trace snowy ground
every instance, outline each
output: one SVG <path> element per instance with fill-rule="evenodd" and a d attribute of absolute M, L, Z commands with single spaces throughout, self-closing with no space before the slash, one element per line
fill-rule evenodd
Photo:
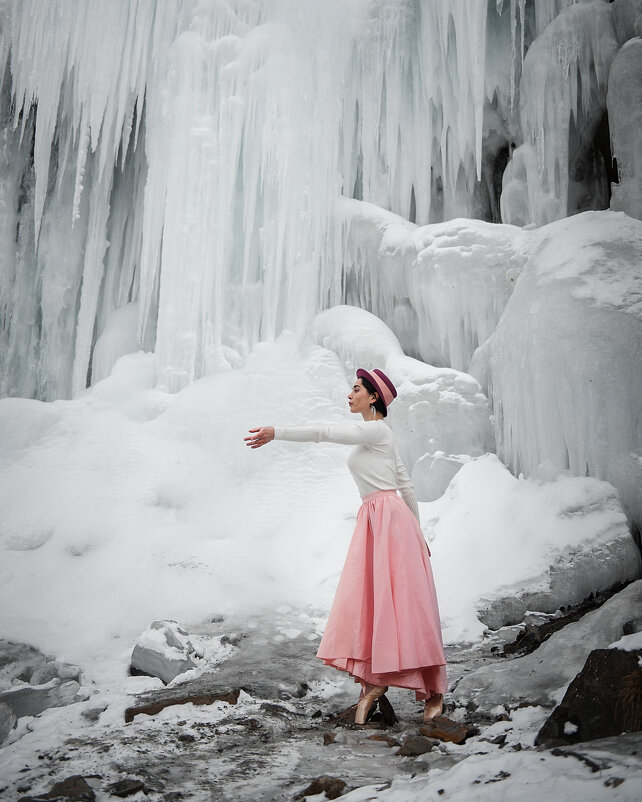
<path fill-rule="evenodd" d="M 34 719 L 21 719 L 20 726 L 0 753 L 0 775 L 7 800 L 48 790 L 55 781 L 78 773 L 89 779 L 99 801 L 110 799 L 108 785 L 124 778 L 140 778 L 148 789 L 129 798 L 136 800 L 290 800 L 320 774 L 341 778 L 353 791 L 345 797 L 350 800 L 503 799 L 636 800 L 642 780 L 642 735 L 629 735 L 552 752 L 533 747 L 534 737 L 550 710 L 529 704 L 512 710 L 499 706 L 488 717 L 476 717 L 450 700 L 449 712 L 455 719 L 475 721 L 480 732 L 461 745 L 443 743 L 421 757 L 399 757 L 396 746 L 370 739 L 379 729 L 332 728 L 326 717 L 354 702 L 356 687 L 350 680 L 316 662 L 313 652 L 324 621 L 292 609 L 283 608 L 255 618 L 230 619 L 201 628 L 199 635 L 214 644 L 222 633 L 242 635 L 231 656 L 211 672 L 212 685 L 221 689 L 244 687 L 237 705 L 173 706 L 152 717 L 137 715 L 131 724 L 124 724 L 124 710 L 135 694 L 161 686 L 149 678 L 123 678 L 120 692 L 103 692 L 88 685 L 88 701 L 63 708 L 53 709 Z M 419 733 L 421 707 L 408 691 L 392 690 L 389 695 L 401 721 L 384 732 L 401 744 L 407 735 Z M 500 667 L 505 661 L 491 654 L 492 637 L 473 650 L 449 649 L 451 682 L 483 663 Z M 335 733 L 334 742 L 324 746 L 324 734 Z M 106 706 L 96 722 L 89 721 Z"/>
<path fill-rule="evenodd" d="M 174 790 L 191 799 L 288 800 L 321 773 L 337 776 L 355 789 L 351 799 L 438 798 L 440 788 L 454 799 L 525 798 L 547 788 L 550 798 L 633 799 L 632 787 L 642 779 L 635 736 L 575 749 L 593 763 L 533 749 L 534 737 L 549 712 L 521 691 L 522 708 L 507 712 L 486 701 L 479 734 L 462 746 L 443 745 L 418 758 L 397 756 L 395 747 L 369 740 L 370 730 L 338 730 L 334 743 L 324 746 L 325 715 L 345 708 L 356 697 L 353 682 L 318 664 L 314 655 L 352 530 L 359 499 L 345 466 L 347 448 L 325 444 L 274 444 L 253 453 L 241 441 L 249 426 L 344 419 L 350 375 L 335 352 L 285 336 L 257 348 L 242 367 L 199 380 L 173 396 L 157 390 L 154 356 L 140 353 L 122 358 L 111 376 L 74 400 L 48 403 L 16 399 L 0 400 L 0 540 L 3 549 L 0 577 L 0 638 L 27 642 L 83 669 L 85 701 L 21 719 L 0 751 L 0 783 L 6 798 L 47 790 L 55 780 L 74 774 L 92 775 L 98 799 L 108 799 L 108 784 L 128 775 L 142 778 L 151 794 L 131 798 L 169 800 Z M 515 632 L 514 628 L 489 637 L 484 619 L 491 607 L 499 618 L 522 620 L 524 598 L 515 607 L 516 586 L 547 596 L 552 608 L 584 591 L 585 574 L 572 566 L 608 553 L 603 583 L 619 578 L 622 565 L 635 577 L 640 565 L 627 557 L 624 518 L 609 484 L 555 473 L 526 480 L 513 478 L 493 455 L 474 456 L 473 447 L 443 498 L 420 506 L 425 534 L 430 542 L 450 662 L 450 686 L 482 664 L 505 666 L 491 649 Z M 132 646 L 153 619 L 173 618 L 204 639 L 205 667 L 217 689 L 244 688 L 236 706 L 178 707 L 124 724 L 124 711 L 135 695 L 159 686 L 160 681 L 127 676 Z M 416 393 L 429 421 L 433 404 L 446 415 L 435 377 L 429 372 L 399 378 L 399 404 L 410 411 Z M 388 734 L 400 741 L 420 725 L 420 707 L 402 690 L 390 694 L 401 720 Z M 453 371 L 445 395 L 454 416 L 479 413 L 455 387 L 468 387 L 473 378 Z M 452 696 L 451 713 L 462 720 L 473 715 Z M 390 364 L 408 372 L 412 366 L 402 354 Z M 554 564 L 567 578 L 555 584 Z M 564 690 L 547 687 L 549 701 Z M 220 636 L 235 636 L 223 649 Z M 555 658 L 564 661 L 563 640 Z M 489 742 L 505 732 L 504 744 Z"/>

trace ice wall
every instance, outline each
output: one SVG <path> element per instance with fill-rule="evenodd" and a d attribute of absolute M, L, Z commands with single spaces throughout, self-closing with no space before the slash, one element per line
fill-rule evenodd
<path fill-rule="evenodd" d="M 352 201 L 344 206 L 346 247 L 345 286 L 350 286 L 349 277 L 364 271 L 364 252 L 368 258 L 367 281 L 362 282 L 372 307 L 394 327 L 395 316 L 379 299 L 382 287 L 389 281 L 405 304 L 405 318 L 417 320 L 413 338 L 406 329 L 407 350 L 432 364 L 448 365 L 473 374 L 487 393 L 492 405 L 498 456 L 517 474 L 532 475 L 541 464 L 610 481 L 617 487 L 630 516 L 642 522 L 642 305 L 642 222 L 618 212 L 586 212 L 530 231 L 464 219 L 420 227 L 403 225 L 396 217 Z M 358 235 L 354 237 L 350 222 L 351 212 Z M 412 466 L 420 455 L 412 454 Z M 424 468 L 434 469 L 428 459 Z M 443 443 L 434 449 L 448 450 Z"/>
<path fill-rule="evenodd" d="M 316 311 L 331 302 L 332 275 L 339 261 L 333 204 L 342 191 L 426 222 L 432 216 L 473 213 L 472 189 L 481 169 L 486 0 L 418 3 L 414 0 L 306 0 L 145 2 L 137 1 L 10 0 L 5 6 L 2 31 L 3 127 L 7 158 L 4 166 L 6 263 L 3 268 L 2 393 L 52 398 L 79 393 L 91 379 L 92 350 L 116 308 L 138 301 L 137 345 L 157 350 L 162 385 L 174 391 L 197 376 L 238 362 L 256 340 L 273 338 L 284 327 L 300 331 Z"/>

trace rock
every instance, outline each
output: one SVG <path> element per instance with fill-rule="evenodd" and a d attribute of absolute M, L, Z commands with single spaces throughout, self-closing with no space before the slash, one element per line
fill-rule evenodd
<path fill-rule="evenodd" d="M 0 744 L 2 744 L 16 723 L 16 717 L 10 706 L 3 702 L 0 702 Z"/>
<path fill-rule="evenodd" d="M 236 704 L 240 693 L 238 689 L 220 692 L 201 691 L 187 692 L 183 689 L 177 688 L 177 693 L 153 694 L 141 698 L 141 704 L 127 708 L 125 712 L 125 723 L 132 722 L 135 716 L 141 714 L 154 715 L 169 706 L 186 704 L 203 705 L 208 705 L 218 701 L 223 701 L 229 704 Z"/>
<path fill-rule="evenodd" d="M 336 738 L 336 733 L 330 732 L 324 732 L 323 735 L 323 742 L 324 746 L 326 746 L 334 743 Z"/>
<path fill-rule="evenodd" d="M 141 780 L 132 778 L 125 778 L 115 782 L 108 786 L 108 790 L 111 795 L 124 798 L 140 791 L 146 792 L 146 786 Z"/>
<path fill-rule="evenodd" d="M 621 637 L 624 624 L 638 615 L 642 602 L 642 580 L 638 580 L 613 596 L 598 609 L 588 613 L 579 620 L 556 632 L 534 652 L 518 659 L 505 660 L 480 667 L 462 678 L 453 693 L 454 700 L 462 706 L 472 702 L 483 710 L 488 710 L 499 704 L 513 705 L 525 700 L 532 704 L 550 705 L 556 691 L 568 685 L 583 667 L 588 652 L 593 649 L 604 649 Z"/>
<path fill-rule="evenodd" d="M 540 730 L 535 741 L 536 745 L 558 746 L 617 735 L 623 732 L 641 731 L 642 727 L 642 650 L 624 651 L 617 649 L 598 649 L 591 652 L 582 670 L 570 684 L 561 702 Z"/>
<path fill-rule="evenodd" d="M 442 741 L 458 744 L 464 743 L 467 738 L 477 733 L 477 728 L 466 724 L 454 721 L 443 715 L 434 718 L 430 721 L 423 724 L 420 728 L 421 734 L 430 738 L 436 738 Z"/>
<path fill-rule="evenodd" d="M 396 753 L 397 755 L 404 756 L 418 756 L 431 751 L 438 742 L 423 735 L 411 735 L 406 737 L 401 747 Z"/>
<path fill-rule="evenodd" d="M 188 632 L 173 621 L 166 620 L 153 622 L 150 626 L 140 637 L 132 652 L 131 661 L 131 673 L 159 677 L 166 685 L 182 673 L 196 667 L 196 660 L 200 655 L 193 643 Z"/>
<path fill-rule="evenodd" d="M 43 685 L 38 686 L 22 685 L 0 692 L 0 702 L 9 705 L 17 719 L 23 716 L 35 716 L 50 708 L 63 706 L 82 700 L 78 694 L 80 687 L 77 681 L 73 680 L 67 681 L 60 681 L 55 679 Z"/>
<path fill-rule="evenodd" d="M 46 655 L 34 647 L 28 644 L 0 639 L 0 684 L 8 685 L 17 680 L 35 685 L 44 684 L 54 678 L 80 680 L 80 670 L 78 666 L 69 664 Z"/>
<path fill-rule="evenodd" d="M 65 802 L 73 800 L 75 802 L 95 802 L 96 797 L 92 788 L 81 775 L 73 775 L 63 780 L 55 783 L 49 792 L 35 796 L 21 797 L 18 802 L 46 802 L 56 800 L 56 802 Z"/>
<path fill-rule="evenodd" d="M 370 740 L 378 741 L 386 743 L 390 747 L 396 747 L 400 746 L 400 742 L 394 738 L 381 733 L 376 733 L 368 737 L 369 741 Z"/>
<path fill-rule="evenodd" d="M 314 779 L 307 788 L 294 797 L 295 800 L 301 800 L 308 796 L 317 795 L 325 792 L 327 799 L 336 799 L 348 790 L 345 781 L 327 775 L 323 775 Z"/>
<path fill-rule="evenodd" d="M 107 707 L 107 705 L 102 705 L 94 707 L 84 710 L 81 714 L 84 719 L 93 723 L 96 722 Z"/>

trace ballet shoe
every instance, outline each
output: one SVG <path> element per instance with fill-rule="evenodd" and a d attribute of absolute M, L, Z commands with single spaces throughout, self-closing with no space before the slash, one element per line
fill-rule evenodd
<path fill-rule="evenodd" d="M 443 711 L 443 694 L 432 694 L 430 698 L 426 700 L 424 706 L 423 721 L 426 722 L 430 721 L 435 718 L 442 715 Z"/>
<path fill-rule="evenodd" d="M 380 697 L 388 690 L 387 686 L 372 686 L 372 689 L 363 696 L 359 701 L 356 708 L 355 717 L 355 724 L 359 725 L 363 725 L 366 721 L 371 708 L 375 701 Z"/>

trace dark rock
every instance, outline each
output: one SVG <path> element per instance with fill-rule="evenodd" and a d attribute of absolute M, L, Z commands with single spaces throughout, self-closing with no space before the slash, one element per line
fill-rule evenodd
<path fill-rule="evenodd" d="M 95 793 L 91 787 L 81 775 L 74 775 L 54 784 L 49 792 L 35 796 L 25 797 L 20 798 L 19 802 L 61 802 L 71 800 L 75 802 L 95 802 Z"/>
<path fill-rule="evenodd" d="M 477 733 L 478 729 L 476 727 L 463 723 L 456 722 L 443 715 L 424 723 L 420 728 L 421 734 L 431 738 L 436 738 L 442 741 L 458 744 L 464 743 L 467 738 Z"/>
<path fill-rule="evenodd" d="M 49 708 L 65 706 L 83 699 L 78 694 L 80 687 L 78 682 L 74 680 L 66 681 L 52 680 L 51 682 L 41 686 L 24 685 L 11 688 L 0 692 L 0 702 L 9 705 L 17 719 L 23 716 L 36 716 Z"/>
<path fill-rule="evenodd" d="M 406 737 L 401 747 L 396 754 L 402 756 L 418 756 L 431 751 L 438 742 L 422 735 L 411 735 Z"/>
<path fill-rule="evenodd" d="M 133 778 L 126 778 L 117 781 L 109 785 L 107 789 L 111 795 L 123 798 L 134 794 L 140 791 L 146 792 L 146 787 L 143 781 Z"/>
<path fill-rule="evenodd" d="M 607 590 L 593 594 L 578 604 L 568 608 L 563 608 L 566 612 L 553 618 L 548 618 L 542 623 L 527 623 L 524 629 L 517 637 L 514 642 L 506 644 L 503 649 L 503 656 L 514 654 L 528 654 L 533 652 L 553 634 L 567 625 L 578 621 L 587 613 L 602 606 L 609 599 L 623 588 L 624 584 L 616 584 Z"/>
<path fill-rule="evenodd" d="M 591 652 L 582 670 L 570 684 L 562 701 L 542 727 L 535 741 L 537 745 L 556 746 L 617 735 L 623 732 L 632 732 L 642 730 L 642 669 L 639 664 L 642 650 L 626 651 L 615 649 L 599 649 Z"/>
<path fill-rule="evenodd" d="M 336 738 L 336 733 L 326 732 L 324 732 L 323 737 L 323 742 L 324 746 L 331 745 L 329 744 L 335 743 L 334 742 Z"/>
<path fill-rule="evenodd" d="M 172 689 L 165 694 L 160 693 L 141 698 L 141 704 L 127 708 L 125 712 L 125 722 L 129 724 L 138 714 L 154 715 L 169 706 L 186 704 L 203 705 L 208 705 L 218 701 L 223 701 L 229 704 L 236 704 L 240 693 L 239 689 L 221 692 L 186 692 L 184 688 Z"/>
<path fill-rule="evenodd" d="M 228 644 L 236 647 L 240 646 L 242 640 L 246 637 L 245 633 L 228 633 L 221 636 L 220 642 L 223 646 Z"/>
<path fill-rule="evenodd" d="M 308 796 L 316 795 L 325 792 L 326 798 L 331 800 L 339 797 L 348 789 L 345 782 L 337 778 L 325 775 L 313 779 L 308 787 L 294 797 L 294 800 L 300 800 Z"/>
<path fill-rule="evenodd" d="M 378 699 L 379 708 L 386 726 L 392 726 L 396 723 L 397 719 L 393 706 L 385 694 Z"/>
<path fill-rule="evenodd" d="M 642 631 L 642 616 L 636 618 L 628 620 L 623 624 L 622 633 L 624 636 L 628 635 L 635 634 Z"/>
<path fill-rule="evenodd" d="M 390 747 L 396 747 L 400 746 L 400 742 L 396 739 L 390 736 L 388 736 L 382 733 L 376 733 L 367 737 L 370 740 L 378 741 L 386 743 Z"/>

